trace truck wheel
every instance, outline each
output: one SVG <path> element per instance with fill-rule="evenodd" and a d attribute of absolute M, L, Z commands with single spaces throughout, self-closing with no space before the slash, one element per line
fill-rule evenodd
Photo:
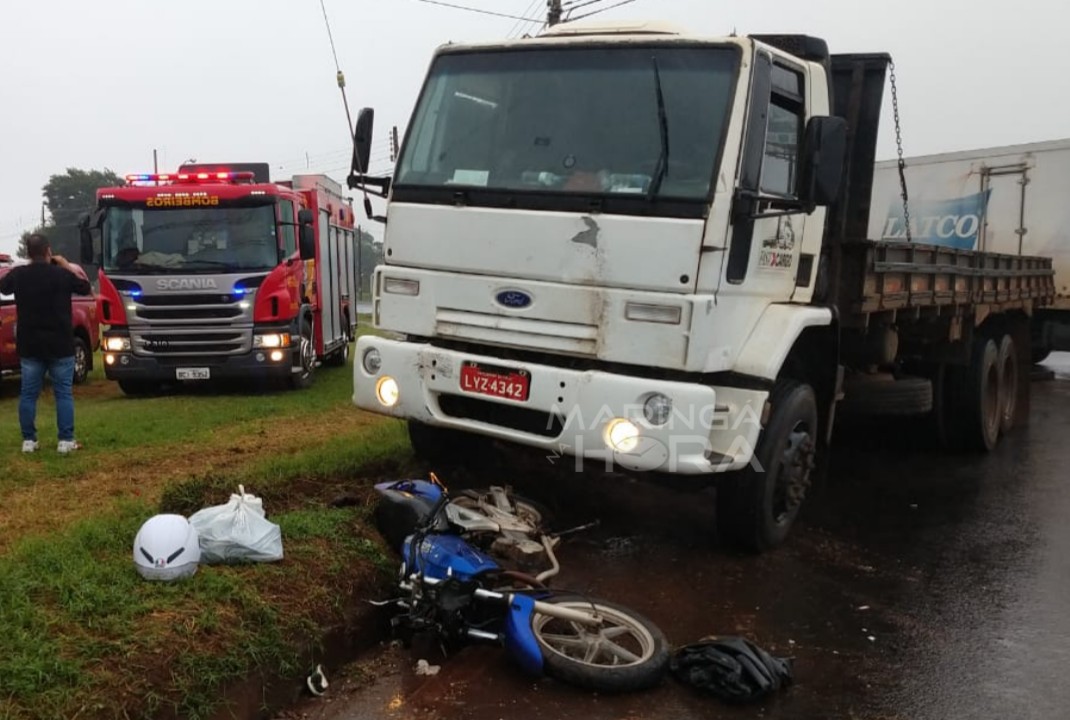
<path fill-rule="evenodd" d="M 933 383 L 928 378 L 916 377 L 907 377 L 895 378 L 889 375 L 881 376 L 859 376 L 844 383 L 844 398 L 839 404 L 838 411 L 846 415 L 893 416 L 923 415 L 932 411 L 934 402 Z"/>
<path fill-rule="evenodd" d="M 818 417 L 815 393 L 809 385 L 791 380 L 779 381 L 771 394 L 772 413 L 768 423 L 761 433 L 751 465 L 730 477 L 726 477 L 717 489 L 717 522 L 721 536 L 733 546 L 752 552 L 759 552 L 773 548 L 785 540 L 795 520 L 810 485 L 815 462 L 818 431 Z"/>
<path fill-rule="evenodd" d="M 1014 427 L 1017 408 L 1019 373 L 1016 345 L 1010 335 L 1004 335 L 1000 344 L 998 358 L 998 363 L 1000 382 L 1000 403 L 1001 413 L 1000 432 L 1004 434 L 1010 431 Z"/>
<path fill-rule="evenodd" d="M 952 383 L 954 421 L 958 425 L 955 429 L 959 445 L 965 448 L 983 452 L 992 451 L 998 442 L 1003 414 L 999 357 L 999 347 L 994 340 L 986 336 L 980 336 L 975 341 L 970 363 L 967 367 L 948 368 Z"/>
<path fill-rule="evenodd" d="M 350 351 L 350 340 L 347 336 L 346 342 L 341 348 L 335 351 L 325 360 L 325 364 L 334 367 L 338 367 L 345 366 L 348 362 Z"/>
<path fill-rule="evenodd" d="M 312 386 L 316 361 L 315 354 L 315 349 L 310 322 L 306 321 L 303 325 L 301 332 L 297 359 L 298 365 L 293 368 L 289 377 L 290 386 L 294 389 L 306 389 Z"/>
<path fill-rule="evenodd" d="M 88 378 L 90 362 L 90 353 L 87 343 L 80 337 L 74 337 L 74 369 L 73 380 L 74 384 L 84 384 Z"/>
<path fill-rule="evenodd" d="M 415 456 L 425 462 L 438 465 L 463 466 L 476 465 L 489 450 L 490 443 L 485 438 L 456 430 L 429 425 L 410 419 L 407 423 L 410 442 Z"/>

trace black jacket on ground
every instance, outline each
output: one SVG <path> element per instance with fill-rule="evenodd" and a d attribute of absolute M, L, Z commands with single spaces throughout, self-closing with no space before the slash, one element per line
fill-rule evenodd
<path fill-rule="evenodd" d="M 14 294 L 17 312 L 16 347 L 19 357 L 46 360 L 68 357 L 74 354 L 71 299 L 72 294 L 91 295 L 91 283 L 58 265 L 33 262 L 10 269 L 0 280 L 0 294 Z"/>

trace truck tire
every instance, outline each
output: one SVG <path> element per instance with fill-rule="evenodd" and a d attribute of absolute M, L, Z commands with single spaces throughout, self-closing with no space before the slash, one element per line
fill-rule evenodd
<path fill-rule="evenodd" d="M 1000 431 L 1002 435 L 1011 431 L 1015 424 L 1017 408 L 1019 377 L 1019 367 L 1017 353 L 1017 348 L 1012 337 L 1008 334 L 1003 336 L 1000 342 L 998 358 L 998 364 L 1000 380 L 1000 404 L 1001 414 Z"/>
<path fill-rule="evenodd" d="M 837 410 L 845 415 L 898 416 L 924 415 L 932 411 L 934 404 L 933 382 L 929 378 L 915 377 L 863 376 L 844 383 L 844 397 Z"/>
<path fill-rule="evenodd" d="M 809 385 L 793 380 L 781 380 L 776 385 L 770 398 L 772 409 L 769 421 L 761 433 L 752 463 L 742 470 L 724 478 L 718 486 L 716 502 L 718 530 L 722 538 L 733 547 L 750 552 L 761 552 L 782 544 L 795 521 L 810 484 L 815 462 L 819 429 L 816 395 Z"/>
<path fill-rule="evenodd" d="M 288 381 L 291 388 L 300 390 L 310 388 L 313 384 L 316 359 L 314 342 L 312 334 L 311 321 L 307 319 L 301 323 L 300 338 L 297 356 L 294 361 L 298 362 L 291 371 Z"/>
<path fill-rule="evenodd" d="M 330 354 L 325 360 L 325 364 L 332 367 L 344 367 L 348 362 L 350 354 L 350 345 L 351 341 L 347 336 L 345 345 Z"/>
<path fill-rule="evenodd" d="M 91 356 L 88 345 L 85 340 L 77 336 L 74 339 L 74 365 L 73 384 L 82 384 L 86 382 L 89 376 L 91 361 Z"/>
<path fill-rule="evenodd" d="M 980 335 L 975 339 L 969 365 L 949 368 L 950 390 L 952 394 L 951 406 L 957 445 L 964 449 L 987 452 L 995 448 L 999 439 L 1003 413 L 1000 386 L 999 346 L 990 336 Z"/>

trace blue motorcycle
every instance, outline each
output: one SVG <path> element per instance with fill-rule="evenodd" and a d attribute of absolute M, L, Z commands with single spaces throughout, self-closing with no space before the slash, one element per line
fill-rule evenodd
<path fill-rule="evenodd" d="M 374 487 L 381 497 L 375 511 L 378 529 L 402 557 L 398 586 L 404 596 L 392 602 L 404 611 L 394 622 L 410 633 L 431 632 L 447 646 L 458 647 L 475 642 L 502 645 L 521 668 L 534 675 L 546 675 L 578 687 L 603 692 L 626 692 L 649 688 L 661 681 L 669 663 L 669 645 L 663 633 L 649 620 L 619 604 L 575 594 L 554 592 L 544 582 L 560 569 L 553 550 L 556 540 L 541 530 L 539 509 L 531 502 L 502 502 L 504 495 L 498 487 L 485 496 L 461 494 L 454 502 L 445 487 L 432 474 L 432 481 L 404 480 L 381 483 Z M 487 545 L 487 538 L 513 547 L 538 544 L 553 567 L 536 575 L 504 567 L 479 545 Z"/>

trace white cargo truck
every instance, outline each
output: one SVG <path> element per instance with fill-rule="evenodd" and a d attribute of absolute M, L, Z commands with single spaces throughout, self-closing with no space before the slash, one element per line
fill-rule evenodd
<path fill-rule="evenodd" d="M 990 252 L 1052 257 L 1055 274 L 1056 301 L 1035 313 L 1033 325 L 1033 361 L 1040 362 L 1052 351 L 1070 351 L 1070 164 L 1070 138 L 1049 141 L 904 158 L 912 241 Z M 874 206 L 870 218 L 869 237 L 897 241 L 906 240 L 898 160 L 877 162 L 874 179 Z"/>
<path fill-rule="evenodd" d="M 358 340 L 352 399 L 357 406 L 407 421 L 414 450 L 427 460 L 471 462 L 491 439 L 656 477 L 717 484 L 716 525 L 722 538 L 754 551 L 774 547 L 786 538 L 812 481 L 815 460 L 828 451 L 836 414 L 927 417 L 950 444 L 988 449 L 1028 415 L 1028 400 L 1029 318 L 1054 295 L 1050 259 L 867 238 L 878 126 L 890 60 L 888 54 L 830 55 L 824 40 L 800 35 L 701 37 L 657 24 L 607 25 L 565 23 L 535 37 L 509 42 L 439 47 L 432 60 L 391 177 L 367 176 L 374 112 L 365 108 L 357 120 L 350 186 L 388 198 L 383 262 L 374 275 L 373 323 L 392 335 Z"/>

